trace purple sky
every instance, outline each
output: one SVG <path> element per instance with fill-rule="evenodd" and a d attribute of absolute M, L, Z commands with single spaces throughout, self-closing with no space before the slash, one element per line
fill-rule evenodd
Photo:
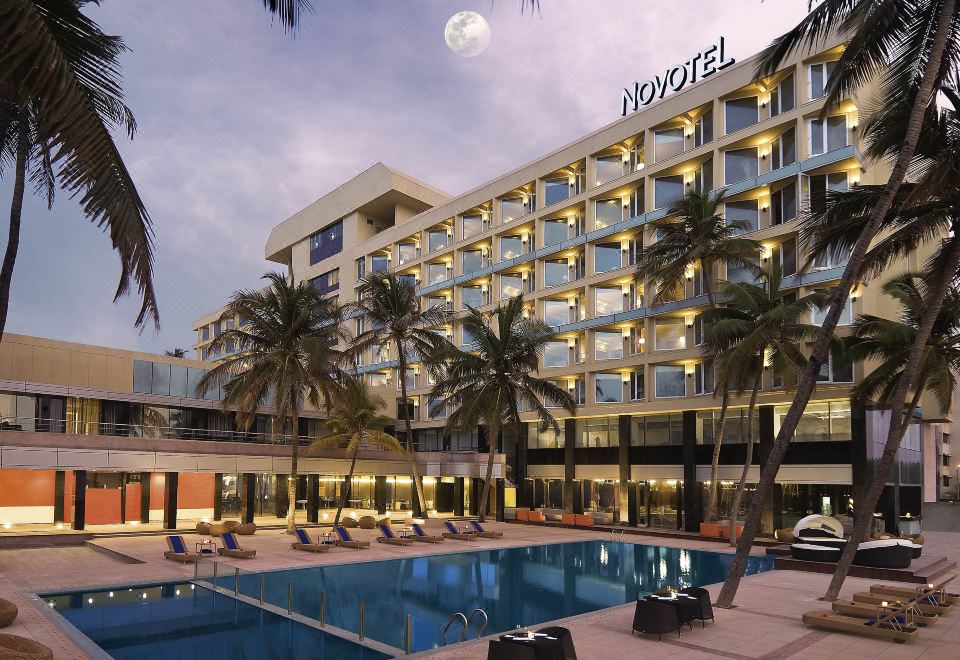
<path fill-rule="evenodd" d="M 256 285 L 258 276 L 274 267 L 262 258 L 269 228 L 379 160 L 453 194 L 462 192 L 617 119 L 622 87 L 648 78 L 725 35 L 729 53 L 741 60 L 757 51 L 804 16 L 807 0 L 541 0 L 540 16 L 520 15 L 517 0 L 461 0 L 413 0 L 316 1 L 317 13 L 307 18 L 295 39 L 273 25 L 258 0 L 159 1 L 109 0 L 88 10 L 107 32 L 123 35 L 132 52 L 124 57 L 125 91 L 141 127 L 134 141 L 120 144 L 125 159 L 156 223 L 156 276 L 162 327 L 139 334 L 133 329 L 136 301 L 110 302 L 120 268 L 106 238 L 84 220 L 76 205 L 63 195 L 51 213 L 34 197 L 26 203 L 20 255 L 14 279 L 8 331 L 82 342 L 153 351 L 192 344 L 191 320 L 223 303 L 234 290 Z M 490 20 L 493 40 L 484 55 L 464 59 L 447 50 L 442 31 L 449 16 L 464 9 L 476 10 Z M 0 204 L 10 204 L 10 177 L 0 182 Z"/>

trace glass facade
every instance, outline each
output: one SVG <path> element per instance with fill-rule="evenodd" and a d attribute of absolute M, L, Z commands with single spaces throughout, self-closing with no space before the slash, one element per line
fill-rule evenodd
<path fill-rule="evenodd" d="M 759 106 L 758 97 L 753 96 L 743 98 L 733 99 L 725 101 L 725 132 L 728 134 L 736 132 L 758 123 L 759 119 Z"/>
<path fill-rule="evenodd" d="M 654 158 L 655 162 L 659 162 L 680 154 L 684 151 L 684 128 L 676 128 L 660 129 L 654 132 Z"/>
<path fill-rule="evenodd" d="M 618 154 L 614 155 L 597 157 L 596 162 L 596 182 L 598 186 L 614 180 L 624 175 L 624 161 L 622 156 Z"/>
<path fill-rule="evenodd" d="M 595 316 L 597 317 L 620 313 L 624 311 L 624 295 L 621 286 L 599 286 L 595 288 Z"/>
<path fill-rule="evenodd" d="M 759 171 L 758 166 L 759 161 L 757 148 L 747 148 L 727 151 L 724 153 L 725 171 L 724 181 L 727 185 L 739 182 L 749 178 L 756 177 Z"/>
<path fill-rule="evenodd" d="M 569 313 L 569 304 L 567 300 L 545 300 L 543 304 L 544 308 L 543 319 L 546 324 L 552 326 L 559 326 L 570 322 Z"/>
<path fill-rule="evenodd" d="M 554 245 L 568 239 L 568 222 L 565 218 L 561 220 L 545 220 L 543 223 L 543 247 Z"/>
<path fill-rule="evenodd" d="M 595 403 L 619 403 L 623 402 L 623 376 L 619 373 L 597 373 L 595 376 Z"/>
<path fill-rule="evenodd" d="M 342 251 L 343 247 L 343 221 L 339 221 L 310 236 L 309 240 L 310 248 L 310 261 L 311 265 L 315 264 L 322 260 L 335 255 Z"/>
<path fill-rule="evenodd" d="M 621 247 L 619 243 L 597 243 L 594 248 L 594 257 L 595 273 L 607 272 L 621 268 Z"/>
<path fill-rule="evenodd" d="M 654 189 L 655 207 L 658 209 L 672 207 L 684 197 L 684 184 L 682 175 L 670 176 L 656 177 L 654 180 Z"/>
<path fill-rule="evenodd" d="M 544 261 L 544 285 L 548 287 L 557 286 L 569 282 L 569 267 L 567 259 L 549 259 Z"/>
<path fill-rule="evenodd" d="M 655 365 L 654 369 L 655 373 L 655 377 L 656 397 L 660 398 L 681 397 L 686 396 L 685 373 L 685 369 L 683 365 Z"/>
<path fill-rule="evenodd" d="M 612 332 L 598 331 L 594 333 L 595 349 L 595 360 L 623 359 L 623 347 L 624 341 L 619 331 Z"/>
<path fill-rule="evenodd" d="M 595 201 L 596 221 L 596 228 L 601 229 L 621 222 L 623 218 L 622 211 L 622 201 L 618 198 L 613 199 L 601 200 Z"/>
<path fill-rule="evenodd" d="M 544 182 L 545 206 L 550 206 L 561 202 L 569 198 L 570 194 L 570 185 L 567 178 L 559 178 L 555 179 L 546 179 Z"/>

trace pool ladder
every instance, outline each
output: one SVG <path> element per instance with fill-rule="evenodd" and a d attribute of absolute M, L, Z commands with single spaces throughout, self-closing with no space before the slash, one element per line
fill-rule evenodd
<path fill-rule="evenodd" d="M 618 541 L 622 543 L 626 543 L 625 534 L 625 530 L 613 528 L 610 531 L 610 537 L 612 541 Z"/>
<path fill-rule="evenodd" d="M 477 639 L 481 638 L 489 623 L 489 619 L 487 614 L 482 608 L 476 608 L 467 616 L 461 612 L 457 612 L 452 615 L 444 627 L 441 632 L 441 646 L 447 645 L 447 634 L 451 626 L 454 622 L 458 621 L 462 622 L 462 626 L 457 637 L 456 641 L 460 642 L 466 641 L 469 627 L 474 617 L 478 615 L 482 616 L 482 620 L 477 631 Z"/>

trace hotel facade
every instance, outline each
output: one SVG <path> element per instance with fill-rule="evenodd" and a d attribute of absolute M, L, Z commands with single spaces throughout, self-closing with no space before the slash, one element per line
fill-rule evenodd
<path fill-rule="evenodd" d="M 843 48 L 839 42 L 792 58 L 775 74 L 757 82 L 755 58 L 738 63 L 634 112 L 624 98 L 624 118 L 463 194 L 454 197 L 382 164 L 375 165 L 276 226 L 268 234 L 264 256 L 292 277 L 344 302 L 355 300 L 357 281 L 367 273 L 392 270 L 413 283 L 424 307 L 439 305 L 462 317 L 468 305 L 486 311 L 522 293 L 530 314 L 554 327 L 558 335 L 544 353 L 539 374 L 567 388 L 577 404 L 575 415 L 555 407 L 561 432 L 541 431 L 529 411 L 519 439 L 510 430 L 497 440 L 497 486 L 490 510 L 509 518 L 514 506 L 589 514 L 598 522 L 695 531 L 702 520 L 719 408 L 710 364 L 702 358 L 703 328 L 697 315 L 707 308 L 703 279 L 745 281 L 753 276 L 745 270 L 692 271 L 675 301 L 654 306 L 652 285 L 633 279 L 637 261 L 656 236 L 650 225 L 687 192 L 725 189 L 724 216 L 747 224 L 746 236 L 762 244 L 761 267 L 782 269 L 785 287 L 801 295 L 834 286 L 844 269 L 846 254 L 809 262 L 798 240 L 797 218 L 808 205 L 822 203 L 827 191 L 884 182 L 890 170 L 861 154 L 860 99 L 848 98 L 821 118 L 826 83 Z M 8 335 L 0 346 L 4 426 L 0 432 L 0 516 L 18 524 L 76 524 L 77 501 L 85 486 L 86 525 L 92 524 L 92 500 L 104 497 L 110 523 L 134 520 L 170 526 L 205 517 L 276 517 L 285 510 L 290 448 L 270 440 L 267 410 L 254 429 L 240 430 L 214 393 L 199 399 L 193 388 L 200 373 L 236 348 L 214 355 L 209 342 L 239 322 L 219 308 L 194 322 L 196 362 Z M 875 405 L 851 405 L 850 390 L 872 366 L 827 363 L 784 462 L 762 525 L 769 532 L 811 513 L 848 516 L 882 449 L 885 412 Z M 429 374 L 417 363 L 401 375 L 391 346 L 363 355 L 358 372 L 389 401 L 393 418 L 407 405 L 431 511 L 453 515 L 475 512 L 489 440 L 481 429 L 444 434 L 447 409 L 430 398 Z M 936 495 L 943 484 L 924 484 L 924 459 L 936 460 L 948 444 L 953 413 L 924 398 L 879 509 L 889 528 L 920 513 L 925 493 Z M 350 501 L 356 510 L 401 511 L 411 507 L 409 468 L 402 458 L 369 451 L 362 456 Z M 342 490 L 347 461 L 328 450 L 302 461 L 297 495 L 307 520 L 317 521 Z M 793 397 L 790 387 L 766 372 L 755 415 L 759 446 L 748 481 L 753 484 Z M 747 399 L 733 397 L 721 451 L 721 515 L 726 518 L 745 455 Z M 924 254 L 915 254 L 879 278 L 858 285 L 841 319 L 841 334 L 861 312 L 890 317 L 898 312 L 879 290 L 889 276 L 920 265 Z M 321 412 L 308 410 L 298 432 L 305 442 L 320 428 Z M 472 341 L 455 322 L 436 330 L 466 349 Z M 407 382 L 409 401 L 400 401 L 400 378 Z M 348 331 L 363 331 L 359 319 L 349 319 Z M 808 322 L 819 324 L 825 313 L 815 309 Z"/>

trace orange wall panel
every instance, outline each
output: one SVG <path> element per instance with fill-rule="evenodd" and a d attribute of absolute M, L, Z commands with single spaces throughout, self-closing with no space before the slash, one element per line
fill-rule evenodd
<path fill-rule="evenodd" d="M 127 483 L 126 489 L 125 516 L 125 521 L 140 521 L 141 496 L 142 490 L 139 482 Z"/>
<path fill-rule="evenodd" d="M 36 470 L 2 469 L 0 473 L 0 507 L 23 506 L 53 506 L 55 489 L 55 470 Z"/>
<path fill-rule="evenodd" d="M 179 509 L 200 509 L 213 507 L 215 474 L 209 473 L 201 473 L 181 472 L 179 475 L 177 505 Z"/>
<path fill-rule="evenodd" d="M 165 478 L 163 473 L 150 473 L 150 501 L 149 508 L 152 510 L 163 510 L 164 506 L 165 482 Z"/>
<path fill-rule="evenodd" d="M 108 524 L 120 524 L 120 510 L 121 492 L 119 488 L 87 488 L 86 493 L 86 517 L 85 521 L 87 525 Z"/>

